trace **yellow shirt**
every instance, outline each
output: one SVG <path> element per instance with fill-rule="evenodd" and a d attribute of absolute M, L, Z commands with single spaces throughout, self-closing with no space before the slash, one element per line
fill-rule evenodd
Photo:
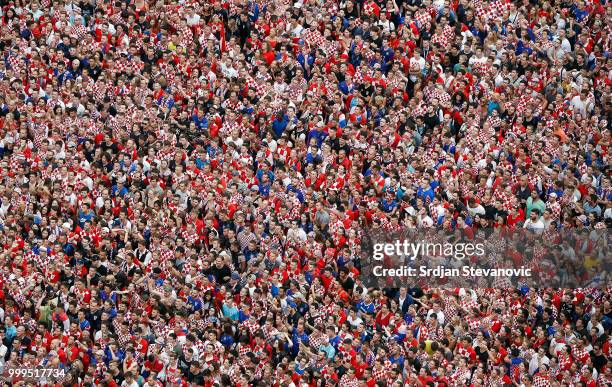
<path fill-rule="evenodd" d="M 432 355 L 434 352 L 431 347 L 431 344 L 435 341 L 429 340 L 425 340 L 425 350 L 427 354 Z"/>
<path fill-rule="evenodd" d="M 590 270 L 591 268 L 599 266 L 599 260 L 591 256 L 586 256 L 585 258 L 584 265 L 585 269 Z"/>

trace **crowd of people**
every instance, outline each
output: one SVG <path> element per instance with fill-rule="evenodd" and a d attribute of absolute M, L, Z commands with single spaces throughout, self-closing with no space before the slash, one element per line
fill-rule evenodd
<path fill-rule="evenodd" d="M 612 191 L 610 181 L 611 9 L 605 0 L 384 0 L 211 0 L 0 0 L 0 267 L 0 369 L 8 385 L 107 386 L 512 386 L 609 386 L 612 382 L 611 355 L 612 299 L 605 278 L 611 264 L 606 232 L 612 224 Z M 598 230 L 598 237 L 581 243 L 559 239 L 557 255 L 577 250 L 588 258 L 573 268 L 589 286 L 570 288 L 515 286 L 450 288 L 407 283 L 403 287 L 368 288 L 360 277 L 362 237 L 373 229 L 386 232 L 435 228 L 471 238 L 497 231 L 505 233 Z M 32 377 L 31 369 L 61 370 L 63 377 Z M 519 266 L 527 257 L 515 248 L 511 258 Z"/>

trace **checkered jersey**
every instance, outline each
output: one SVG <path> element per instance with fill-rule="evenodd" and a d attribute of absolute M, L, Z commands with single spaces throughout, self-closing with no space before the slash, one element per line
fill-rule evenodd
<path fill-rule="evenodd" d="M 374 367 L 371 372 L 372 378 L 376 381 L 384 381 L 388 378 L 388 374 L 386 369 L 384 368 L 386 367 Z"/>
<path fill-rule="evenodd" d="M 241 326 L 245 328 L 249 332 L 253 335 L 256 334 L 260 327 L 258 323 L 250 318 L 241 323 Z"/>
<path fill-rule="evenodd" d="M 380 12 L 380 8 L 374 1 L 370 0 L 363 4 L 363 10 L 366 15 L 373 15 L 377 16 L 377 12 L 378 14 Z"/>
<path fill-rule="evenodd" d="M 430 102 L 434 98 L 438 100 L 441 105 L 446 106 L 446 104 L 450 103 L 451 99 L 450 94 L 446 91 L 437 87 L 430 87 L 424 90 L 424 95 L 427 102 Z"/>
<path fill-rule="evenodd" d="M 7 60 L 10 68 L 16 73 L 18 73 L 23 69 L 24 69 L 25 65 L 23 61 L 23 58 L 17 54 L 15 54 L 11 52 Z"/>
<path fill-rule="evenodd" d="M 587 362 L 590 357 L 589 353 L 586 349 L 582 348 L 577 347 L 579 346 L 574 345 L 573 347 L 572 345 L 571 353 L 573 357 L 581 363 L 584 364 Z"/>
<path fill-rule="evenodd" d="M 442 32 L 434 34 L 431 40 L 431 43 L 438 44 L 444 49 L 448 49 L 455 36 L 454 30 L 448 25 L 446 25 Z"/>
<path fill-rule="evenodd" d="M 104 362 L 103 361 L 99 361 L 96 366 L 94 373 L 94 377 L 95 379 L 99 379 L 101 380 L 106 374 L 108 370 Z"/>
<path fill-rule="evenodd" d="M 451 386 L 452 385 L 460 386 L 467 385 L 470 378 L 471 374 L 469 369 L 465 368 L 466 369 L 456 369 L 454 373 L 449 377 L 452 382 Z"/>
<path fill-rule="evenodd" d="M 425 103 L 422 101 L 420 101 L 418 105 L 414 108 L 410 114 L 411 117 L 415 118 L 419 116 L 424 115 L 427 111 L 427 109 Z"/>
<path fill-rule="evenodd" d="M 432 18 L 431 14 L 430 14 L 429 10 L 425 9 L 420 9 L 415 12 L 414 16 L 414 20 L 418 29 L 420 30 L 426 28 L 424 29 L 428 29 L 430 25 Z"/>
<path fill-rule="evenodd" d="M 326 40 L 320 32 L 315 28 L 310 28 L 307 30 L 302 32 L 301 37 L 303 41 L 311 47 L 319 47 L 326 43 Z"/>
<path fill-rule="evenodd" d="M 500 118 L 496 115 L 490 115 L 487 119 L 487 121 L 486 121 L 491 127 L 496 128 L 500 127 L 502 123 Z"/>
<path fill-rule="evenodd" d="M 258 97 L 261 98 L 267 94 L 267 87 L 265 83 L 259 83 L 254 80 L 250 75 L 246 77 L 247 87 L 253 89 Z"/>
<path fill-rule="evenodd" d="M 344 374 L 340 380 L 338 386 L 343 387 L 358 387 L 360 384 L 356 377 L 351 377 L 347 374 Z"/>

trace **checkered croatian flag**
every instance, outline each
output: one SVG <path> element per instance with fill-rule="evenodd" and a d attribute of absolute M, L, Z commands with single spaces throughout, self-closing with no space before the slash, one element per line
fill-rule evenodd
<path fill-rule="evenodd" d="M 533 386 L 536 387 L 550 387 L 551 385 L 548 375 L 538 374 L 534 376 L 533 382 Z"/>
<path fill-rule="evenodd" d="M 180 34 L 180 44 L 187 49 L 188 48 L 193 44 L 193 34 L 191 30 L 187 27 L 183 27 L 185 28 L 180 28 L 179 32 Z"/>
<path fill-rule="evenodd" d="M 472 4 L 473 4 L 474 10 L 475 8 L 476 17 L 486 19 L 488 12 L 488 4 L 487 4 L 482 0 L 474 0 Z"/>
<path fill-rule="evenodd" d="M 130 64 L 131 66 L 133 71 L 137 73 L 137 72 L 141 72 L 144 68 L 144 62 L 138 58 L 137 58 L 130 60 Z"/>
<path fill-rule="evenodd" d="M 503 13 L 504 11 L 508 10 L 510 6 L 510 2 L 507 0 L 496 0 L 491 3 L 488 8 L 488 16 L 490 20 L 493 19 L 500 17 Z"/>
<path fill-rule="evenodd" d="M 121 15 L 121 13 L 117 12 L 116 13 L 111 16 L 110 15 L 110 20 L 116 25 L 122 24 L 125 23 Z"/>
<path fill-rule="evenodd" d="M 80 40 L 84 39 L 89 33 L 89 31 L 84 25 L 80 24 L 76 24 L 71 28 L 70 35 L 79 39 Z"/>
<path fill-rule="evenodd" d="M 503 12 L 509 8 L 509 1 L 503 0 L 496 0 L 490 3 L 486 3 L 482 1 L 478 0 L 475 5 L 476 13 L 477 17 L 481 18 L 485 23 L 492 21 L 500 17 L 503 13 Z"/>

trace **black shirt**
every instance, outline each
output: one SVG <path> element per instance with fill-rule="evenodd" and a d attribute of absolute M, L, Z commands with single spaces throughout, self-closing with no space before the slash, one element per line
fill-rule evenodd
<path fill-rule="evenodd" d="M 182 375 L 186 377 L 189 375 L 189 371 L 191 364 L 193 361 L 193 359 L 189 360 L 187 360 L 185 356 L 181 355 L 178 360 L 178 367 L 181 371 Z"/>
<path fill-rule="evenodd" d="M 204 375 L 202 371 L 195 373 L 188 371 L 187 378 L 190 382 L 195 384 L 196 385 L 203 385 L 204 383 Z"/>
<path fill-rule="evenodd" d="M 525 186 L 525 188 L 522 188 L 519 186 L 516 191 L 516 195 L 519 200 L 521 200 L 525 201 L 529 198 L 531 193 L 531 188 L 530 190 L 529 186 Z"/>
<path fill-rule="evenodd" d="M 223 279 L 225 278 L 223 277 L 227 277 L 229 278 L 231 276 L 231 272 L 230 268 L 226 265 L 223 265 L 223 267 L 219 268 L 215 265 L 211 267 L 210 272 L 215 278 L 218 283 L 224 284 L 228 282 L 228 279 Z"/>
<path fill-rule="evenodd" d="M 92 330 L 97 331 L 101 329 L 101 323 L 102 309 L 98 309 L 97 311 L 92 313 L 90 311 L 86 316 L 87 320 L 89 321 L 91 326 Z"/>
<path fill-rule="evenodd" d="M 596 355 L 594 351 L 590 352 L 591 359 L 593 363 L 594 368 L 600 373 L 606 365 L 607 363 L 607 359 L 605 355 L 603 355 L 603 352 L 598 355 Z"/>
<path fill-rule="evenodd" d="M 435 127 L 440 124 L 439 116 L 437 114 L 433 113 L 430 115 L 428 115 L 424 117 L 424 121 L 425 123 L 430 129 Z"/>

